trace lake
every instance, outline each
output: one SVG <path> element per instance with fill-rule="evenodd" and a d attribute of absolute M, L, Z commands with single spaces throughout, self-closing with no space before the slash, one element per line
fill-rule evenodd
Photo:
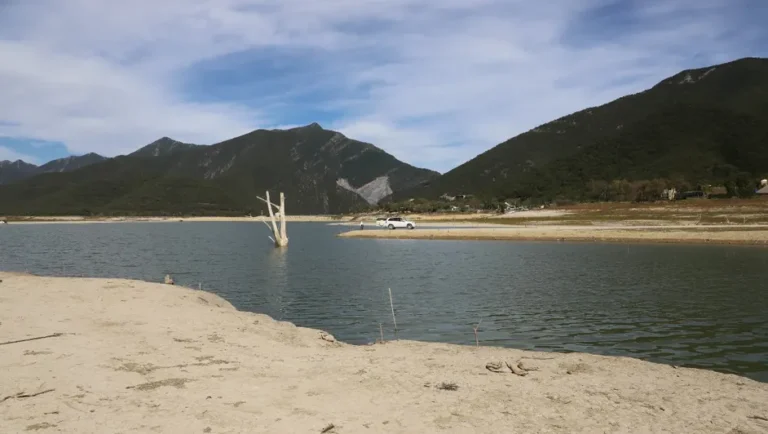
<path fill-rule="evenodd" d="M 259 312 L 303 326 L 327 330 L 343 341 L 362 345 L 378 339 L 380 322 L 388 339 L 394 338 L 388 288 L 393 292 L 399 338 L 474 345 L 473 327 L 482 320 L 479 330 L 480 344 L 548 351 L 573 351 L 636 357 L 652 361 L 732 372 L 768 383 L 768 249 L 757 247 L 402 240 L 344 239 L 335 236 L 347 228 L 319 223 L 288 223 L 289 248 L 281 250 L 271 247 L 266 226 L 259 222 L 174 222 L 152 223 L 0 225 L 0 270 L 60 276 L 122 277 L 160 282 L 169 273 L 180 284 L 204 289 L 219 294 L 241 310 Z"/>

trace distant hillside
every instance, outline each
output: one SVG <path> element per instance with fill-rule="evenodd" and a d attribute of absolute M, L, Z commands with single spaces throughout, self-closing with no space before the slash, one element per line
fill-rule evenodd
<path fill-rule="evenodd" d="M 397 191 L 414 188 L 437 177 L 438 173 L 408 165 L 373 145 L 350 139 L 337 132 L 323 129 L 318 123 L 287 130 L 259 130 L 210 146 L 184 144 L 168 138 L 163 138 L 129 155 L 117 157 L 70 172 L 41 174 L 14 184 L 0 186 L 0 215 L 59 214 L 259 214 L 266 209 L 256 198 L 269 189 L 273 193 L 285 191 L 289 213 L 318 214 L 339 213 L 366 207 Z"/>
<path fill-rule="evenodd" d="M 19 181 L 42 173 L 57 172 L 64 172 L 76 170 L 89 165 L 100 162 L 107 158 L 94 153 L 90 153 L 80 156 L 72 156 L 59 159 L 53 160 L 41 166 L 37 166 L 20 160 L 14 162 L 6 161 L 0 161 L 0 184 L 7 184 Z"/>
<path fill-rule="evenodd" d="M 0 161 L 0 184 L 6 184 L 24 179 L 34 175 L 38 168 L 36 165 L 27 163 L 21 160 L 17 160 L 12 162 L 7 160 L 3 161 Z"/>
<path fill-rule="evenodd" d="M 768 173 L 768 59 L 749 58 L 715 66 L 685 71 L 664 80 L 646 91 L 624 97 L 604 105 L 583 110 L 540 126 L 504 142 L 445 174 L 425 187 L 398 193 L 393 199 L 422 196 L 436 197 L 442 194 L 473 194 L 487 197 L 590 200 L 609 197 L 599 191 L 601 185 L 615 181 L 638 182 L 656 180 L 658 185 L 688 188 L 704 183 L 732 184 L 749 182 Z M 623 195 L 615 199 L 633 199 Z"/>

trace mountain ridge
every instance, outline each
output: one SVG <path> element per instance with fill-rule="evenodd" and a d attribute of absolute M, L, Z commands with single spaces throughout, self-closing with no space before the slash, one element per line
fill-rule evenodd
<path fill-rule="evenodd" d="M 438 176 L 437 172 L 415 167 L 401 161 L 372 144 L 351 139 L 338 132 L 324 129 L 317 122 L 306 126 L 283 130 L 260 129 L 211 145 L 194 145 L 163 137 L 127 155 L 113 158 L 69 172 L 43 174 L 15 183 L 0 187 L 0 214 L 105 214 L 153 213 L 158 214 L 199 213 L 260 213 L 264 206 L 255 198 L 267 189 L 286 192 L 289 208 L 294 213 L 323 214 L 345 212 L 374 204 L 393 191 L 415 187 Z"/>
<path fill-rule="evenodd" d="M 12 162 L 8 160 L 0 161 L 0 185 L 20 181 L 43 173 L 73 171 L 91 164 L 103 161 L 107 158 L 95 153 L 88 153 L 81 155 L 72 155 L 65 157 L 52 160 L 39 166 L 19 159 Z"/>
<path fill-rule="evenodd" d="M 170 155 L 177 152 L 182 152 L 191 148 L 201 146 L 208 146 L 206 145 L 200 145 L 182 142 L 166 136 L 164 136 L 144 146 L 133 152 L 127 155 L 138 156 L 150 156 L 154 157 L 161 156 Z"/>
<path fill-rule="evenodd" d="M 624 96 L 602 105 L 583 109 L 538 126 L 501 143 L 447 172 L 427 186 L 412 190 L 397 192 L 390 200 L 401 200 L 411 197 L 436 198 L 444 194 L 472 194 L 487 197 L 553 200 L 559 197 L 586 201 L 586 184 L 574 188 L 558 185 L 564 178 L 555 174 L 555 167 L 567 167 L 580 173 L 578 180 L 612 181 L 601 178 L 602 172 L 588 161 L 586 152 L 590 147 L 607 141 L 616 145 L 622 140 L 627 141 L 625 130 L 632 130 L 632 126 L 652 118 L 658 124 L 664 122 L 656 114 L 677 109 L 685 111 L 703 109 L 719 110 L 730 115 L 723 117 L 723 123 L 735 122 L 738 117 L 750 117 L 749 126 L 761 131 L 760 122 L 768 122 L 768 59 L 756 58 L 744 58 L 722 64 L 686 70 L 661 80 L 655 85 L 643 91 Z M 731 167 L 728 175 L 714 173 L 712 166 L 708 176 L 700 172 L 694 177 L 685 165 L 700 163 L 681 161 L 665 168 L 669 178 L 687 175 L 691 178 L 677 184 L 668 179 L 668 187 L 681 187 L 711 182 L 735 182 L 736 173 L 744 172 L 738 167 Z M 682 141 L 707 141 L 690 126 L 691 119 L 681 115 L 680 120 L 686 119 L 685 134 L 676 134 L 674 126 L 661 128 L 668 137 L 673 136 Z M 652 163 L 645 175 L 652 178 L 668 178 L 659 170 L 653 170 Z M 749 146 L 768 151 L 759 139 L 750 139 Z M 728 165 L 728 156 L 719 153 L 716 159 L 719 165 Z M 569 165 L 561 162 L 568 159 L 582 162 L 577 165 Z M 766 172 L 747 172 L 752 178 Z M 628 181 L 644 181 L 631 175 Z M 658 131 L 658 125 L 645 125 Z M 718 118 L 712 118 L 712 122 L 719 123 Z M 701 125 L 703 131 L 709 126 Z"/>

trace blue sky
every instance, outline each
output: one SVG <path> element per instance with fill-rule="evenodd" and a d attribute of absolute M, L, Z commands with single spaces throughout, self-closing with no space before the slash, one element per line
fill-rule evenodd
<path fill-rule="evenodd" d="M 259 128 L 282 128 L 314 122 L 377 145 L 408 163 L 445 171 L 515 135 L 566 114 L 647 88 L 685 68 L 701 67 L 748 56 L 768 57 L 768 2 L 761 0 L 328 0 L 135 0 L 131 2 L 84 0 L 2 0 L 0 10 L 0 160 L 18 158 L 38 163 L 70 154 L 94 152 L 109 156 L 127 153 L 164 135 L 188 142 L 211 144 Z"/>

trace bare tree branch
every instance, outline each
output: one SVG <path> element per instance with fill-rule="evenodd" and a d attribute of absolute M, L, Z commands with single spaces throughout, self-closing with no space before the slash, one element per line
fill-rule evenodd
<path fill-rule="evenodd" d="M 256 198 L 267 204 L 273 207 L 279 211 L 279 206 L 271 202 L 267 199 L 262 198 L 258 196 Z"/>

